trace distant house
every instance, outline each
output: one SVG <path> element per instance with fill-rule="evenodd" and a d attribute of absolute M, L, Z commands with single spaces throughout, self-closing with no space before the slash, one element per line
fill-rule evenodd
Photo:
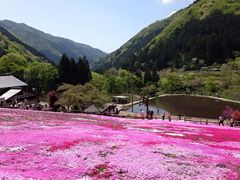
<path fill-rule="evenodd" d="M 90 113 L 97 114 L 101 113 L 104 109 L 105 108 L 98 107 L 94 105 L 92 105 L 83 111 L 85 112 L 83 113 Z"/>
<path fill-rule="evenodd" d="M 115 102 L 117 104 L 127 104 L 129 101 L 129 97 L 127 96 L 113 96 L 112 101 L 113 102 Z"/>
<path fill-rule="evenodd" d="M 27 89 L 27 84 L 24 82 L 11 75 L 0 75 L 0 101 L 4 101 L 8 102 L 13 100 L 17 100 L 17 101 L 26 99 L 30 99 L 34 98 L 34 94 L 26 92 L 25 89 Z"/>

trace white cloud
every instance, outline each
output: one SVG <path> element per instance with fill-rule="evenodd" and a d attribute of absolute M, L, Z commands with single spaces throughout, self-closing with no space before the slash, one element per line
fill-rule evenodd
<path fill-rule="evenodd" d="M 162 4 L 172 4 L 176 2 L 178 0 L 162 0 Z"/>
<path fill-rule="evenodd" d="M 156 1 L 161 1 L 163 5 L 164 4 L 173 4 L 177 2 L 178 1 L 186 1 L 184 0 L 158 0 Z M 191 3 L 192 3 L 196 0 L 188 0 L 190 4 Z"/>

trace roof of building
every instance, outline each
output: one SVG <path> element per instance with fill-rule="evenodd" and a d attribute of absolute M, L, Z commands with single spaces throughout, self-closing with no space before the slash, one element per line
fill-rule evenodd
<path fill-rule="evenodd" d="M 103 111 L 103 108 L 95 106 L 96 105 L 92 105 L 86 109 L 85 110 L 84 112 L 87 113 L 97 113 Z"/>
<path fill-rule="evenodd" d="M 113 96 L 113 98 L 122 99 L 128 99 L 130 97 L 126 96 Z"/>
<path fill-rule="evenodd" d="M 5 76 L 0 76 L 0 89 L 4 88 L 19 87 L 27 86 L 27 84 L 22 81 L 11 75 L 7 75 Z"/>
<path fill-rule="evenodd" d="M 0 99 L 8 100 L 9 99 L 20 92 L 22 91 L 19 89 L 11 89 L 7 91 L 7 92 L 0 96 Z"/>

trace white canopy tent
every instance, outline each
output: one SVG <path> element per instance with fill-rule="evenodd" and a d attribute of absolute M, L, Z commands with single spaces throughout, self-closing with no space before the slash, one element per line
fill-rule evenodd
<path fill-rule="evenodd" d="M 21 92 L 21 89 L 11 89 L 9 90 L 0 96 L 0 99 L 8 100 L 9 99 L 20 92 Z"/>

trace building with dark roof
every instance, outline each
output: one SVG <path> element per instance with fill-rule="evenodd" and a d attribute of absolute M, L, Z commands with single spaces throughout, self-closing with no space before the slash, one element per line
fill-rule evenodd
<path fill-rule="evenodd" d="M 10 88 L 20 88 L 28 85 L 22 81 L 11 75 L 3 75 L 1 76 L 0 77 L 0 91 L 1 89 Z"/>
<path fill-rule="evenodd" d="M 31 93 L 26 92 L 25 89 L 27 88 L 27 84 L 24 82 L 11 75 L 0 75 L 0 101 L 5 101 L 20 100 L 25 99 L 34 98 L 34 95 Z"/>
<path fill-rule="evenodd" d="M 90 106 L 84 110 L 84 113 L 94 114 L 98 114 L 102 112 L 104 109 L 103 107 L 97 107 L 96 105 L 92 105 Z"/>

